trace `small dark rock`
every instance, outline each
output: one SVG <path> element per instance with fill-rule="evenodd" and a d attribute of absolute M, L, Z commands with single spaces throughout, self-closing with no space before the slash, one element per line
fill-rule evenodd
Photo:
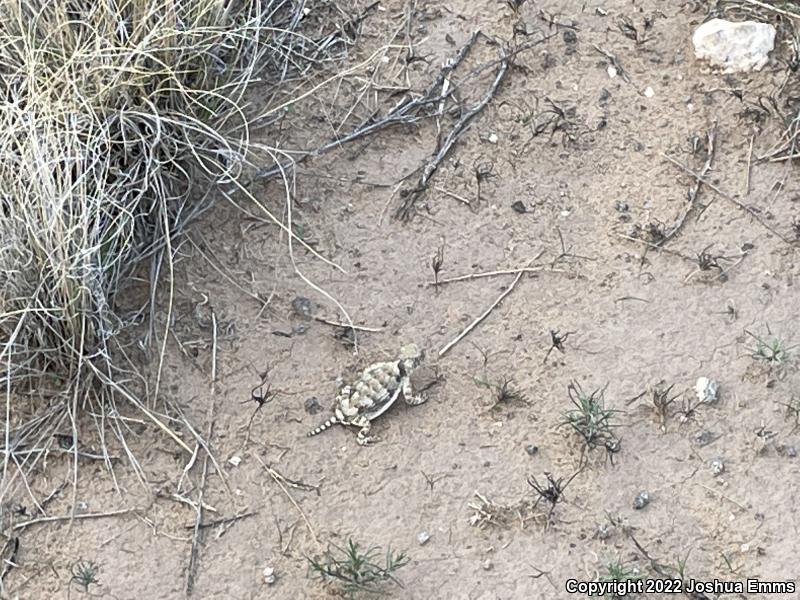
<path fill-rule="evenodd" d="M 608 89 L 603 88 L 600 95 L 599 100 L 600 104 L 605 104 L 611 98 L 611 94 Z"/>
<path fill-rule="evenodd" d="M 715 441 L 718 437 L 712 431 L 705 430 L 698 433 L 694 436 L 694 440 L 695 444 L 701 447 L 706 446 L 710 444 Z"/>
<path fill-rule="evenodd" d="M 617 201 L 615 205 L 616 210 L 619 212 L 628 212 L 629 210 L 629 206 L 626 202 L 622 201 Z"/>
<path fill-rule="evenodd" d="M 595 533 L 595 537 L 601 540 L 606 540 L 610 538 L 613 533 L 615 528 L 608 524 L 601 524 L 597 529 Z"/>
<path fill-rule="evenodd" d="M 539 450 L 537 446 L 533 444 L 528 444 L 525 448 L 526 452 L 531 456 L 537 454 Z"/>
<path fill-rule="evenodd" d="M 322 408 L 318 401 L 316 397 L 311 397 L 306 399 L 304 403 L 304 407 L 307 413 L 311 415 L 314 415 L 320 412 Z"/>
<path fill-rule="evenodd" d="M 640 491 L 635 498 L 633 504 L 633 509 L 640 510 L 644 508 L 648 505 L 650 501 L 650 497 L 648 491 Z"/>
<path fill-rule="evenodd" d="M 291 304 L 294 314 L 300 317 L 308 320 L 312 318 L 314 306 L 311 300 L 305 297 L 299 296 L 293 299 Z"/>
<path fill-rule="evenodd" d="M 565 29 L 562 35 L 564 42 L 568 44 L 576 44 L 578 40 L 577 35 L 574 30 L 570 29 Z"/>
<path fill-rule="evenodd" d="M 518 200 L 511 204 L 511 208 L 516 212 L 520 214 L 524 214 L 528 212 L 527 209 L 522 201 Z"/>

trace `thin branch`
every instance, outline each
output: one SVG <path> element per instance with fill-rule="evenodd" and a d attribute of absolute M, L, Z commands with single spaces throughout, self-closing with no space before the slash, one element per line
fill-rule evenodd
<path fill-rule="evenodd" d="M 776 230 L 763 219 L 752 207 L 748 206 L 737 200 L 701 175 L 670 156 L 662 154 L 663 157 L 677 166 L 688 174 L 694 177 L 714 191 L 721 197 L 747 213 L 755 220 L 766 229 L 775 235 L 784 242 L 791 245 L 793 242 Z"/>
<path fill-rule="evenodd" d="M 476 319 L 469 325 L 454 339 L 441 349 L 438 354 L 440 358 L 443 356 L 462 339 L 467 335 L 491 313 L 494 308 L 500 304 L 504 298 L 511 293 L 521 278 L 525 271 L 519 271 L 511 285 Z"/>

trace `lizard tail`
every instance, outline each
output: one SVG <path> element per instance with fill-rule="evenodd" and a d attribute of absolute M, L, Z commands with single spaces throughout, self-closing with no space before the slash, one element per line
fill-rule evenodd
<path fill-rule="evenodd" d="M 311 437 L 317 435 L 330 427 L 335 424 L 340 423 L 335 416 L 333 416 L 327 420 L 327 421 L 308 433 L 307 432 L 307 437 Z"/>

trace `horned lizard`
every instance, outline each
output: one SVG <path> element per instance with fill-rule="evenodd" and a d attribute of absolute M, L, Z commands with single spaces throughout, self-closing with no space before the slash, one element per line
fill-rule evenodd
<path fill-rule="evenodd" d="M 364 369 L 353 384 L 344 386 L 336 397 L 333 416 L 324 423 L 307 434 L 309 438 L 320 433 L 336 423 L 360 428 L 357 440 L 360 445 L 364 446 L 379 439 L 375 436 L 369 436 L 371 422 L 388 410 L 402 393 L 406 403 L 415 406 L 425 402 L 426 398 L 421 395 L 414 396 L 410 377 L 412 371 L 424 358 L 424 353 L 414 343 L 401 347 L 398 358 L 393 361 L 375 363 Z"/>

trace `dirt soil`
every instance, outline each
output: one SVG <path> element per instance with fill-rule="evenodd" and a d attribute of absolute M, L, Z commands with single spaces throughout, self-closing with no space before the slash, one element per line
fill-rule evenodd
<path fill-rule="evenodd" d="M 800 343 L 797 245 L 792 244 L 800 181 L 790 163 L 759 161 L 778 142 L 783 123 L 757 104 L 785 80 L 786 39 L 779 38 L 777 54 L 759 74 L 721 75 L 694 59 L 690 34 L 707 17 L 708 5 L 650 0 L 530 0 L 515 14 L 498 1 L 415 2 L 407 28 L 408 3 L 386 0 L 367 14 L 359 44 L 346 60 L 355 77 L 296 108 L 292 126 L 263 138 L 263 143 L 312 148 L 334 137 L 333 125 L 368 78 L 423 90 L 474 31 L 523 43 L 552 36 L 521 52 L 493 100 L 444 161 L 408 223 L 393 218 L 403 186 L 412 185 L 437 143 L 437 125 L 432 119 L 372 136 L 303 164 L 297 171 L 293 229 L 341 272 L 294 244 L 295 263 L 305 277 L 342 304 L 355 323 L 378 331 L 359 331 L 357 356 L 340 329 L 306 314 L 336 323 L 345 319 L 332 301 L 297 277 L 284 235 L 239 197 L 251 216 L 224 202 L 191 230 L 202 253 L 184 244 L 176 272 L 175 333 L 168 346 L 162 389 L 205 437 L 213 420 L 212 444 L 226 480 L 210 462 L 203 487 L 204 453 L 184 476 L 189 457 L 151 426 L 131 421 L 131 447 L 148 481 L 143 486 L 121 460 L 114 481 L 100 461 L 79 462 L 78 515 L 135 508 L 128 514 L 34 525 L 21 532 L 18 566 L 6 576 L 6 593 L 14 599 L 85 597 L 70 571 L 79 557 L 99 564 L 99 583 L 88 587 L 91 598 L 184 598 L 199 488 L 205 505 L 192 598 L 330 598 L 335 592 L 308 575 L 306 557 L 346 540 L 407 551 L 411 560 L 383 590 L 389 599 L 494 599 L 579 598 L 564 591 L 566 579 L 602 580 L 614 563 L 653 578 L 686 560 L 685 577 L 706 581 L 797 580 L 799 459 L 797 422 L 785 405 L 798 402 L 798 370 L 791 359 L 775 365 L 753 358 L 754 336 Z M 338 384 L 372 362 L 390 359 L 409 341 L 424 347 L 427 358 L 414 383 L 427 388 L 428 403 L 412 408 L 400 402 L 373 424 L 379 443 L 360 448 L 355 430 L 337 426 L 312 439 L 305 434 L 329 417 Z M 591 449 L 563 422 L 572 381 L 588 393 L 603 388 L 620 447 Z M 497 67 L 469 72 L 498 58 L 498 48 L 483 37 L 452 79 L 465 106 L 481 98 Z M 523 274 L 507 297 L 442 358 L 439 352 L 514 283 L 515 273 L 430 286 L 432 258 L 443 244 L 441 278 L 534 265 L 540 270 Z M 652 247 L 682 214 L 696 180 L 664 155 L 700 173 L 706 161 L 709 131 L 715 131 L 715 153 L 707 178 L 681 228 L 658 248 Z M 545 472 L 569 482 L 551 514 L 527 480 L 544 481 Z M 284 218 L 284 183 L 274 179 L 252 187 L 258 201 Z M 693 388 L 699 376 L 719 381 L 719 401 L 699 405 Z M 35 484 L 45 497 L 71 467 L 66 457 Z M 653 390 L 670 387 L 675 398 L 662 419 L 652 405 Z M 494 522 L 472 524 L 478 494 L 490 502 Z M 250 394 L 263 378 L 271 386 L 269 400 L 257 411 Z M 72 499 L 68 488 L 48 508 L 49 514 L 66 514 Z M 217 323 L 216 384 L 212 386 L 212 309 Z M 497 401 L 497 388 L 505 381 L 523 397 Z M 630 39 L 619 28 L 620 17 L 629 17 L 640 39 Z M 569 336 L 550 356 L 551 329 Z M 798 595 L 733 594 L 732 598 L 791 597 Z M 599 49 L 617 57 L 616 77 Z M 404 65 L 409 39 L 419 60 Z M 649 493 L 649 505 L 633 508 L 641 491 Z M 264 583 L 264 567 L 274 568 L 275 583 Z M 348 123 L 368 117 L 361 104 Z M 371 72 L 359 66 L 379 51 Z M 248 294 L 270 299 L 265 308 Z"/>

